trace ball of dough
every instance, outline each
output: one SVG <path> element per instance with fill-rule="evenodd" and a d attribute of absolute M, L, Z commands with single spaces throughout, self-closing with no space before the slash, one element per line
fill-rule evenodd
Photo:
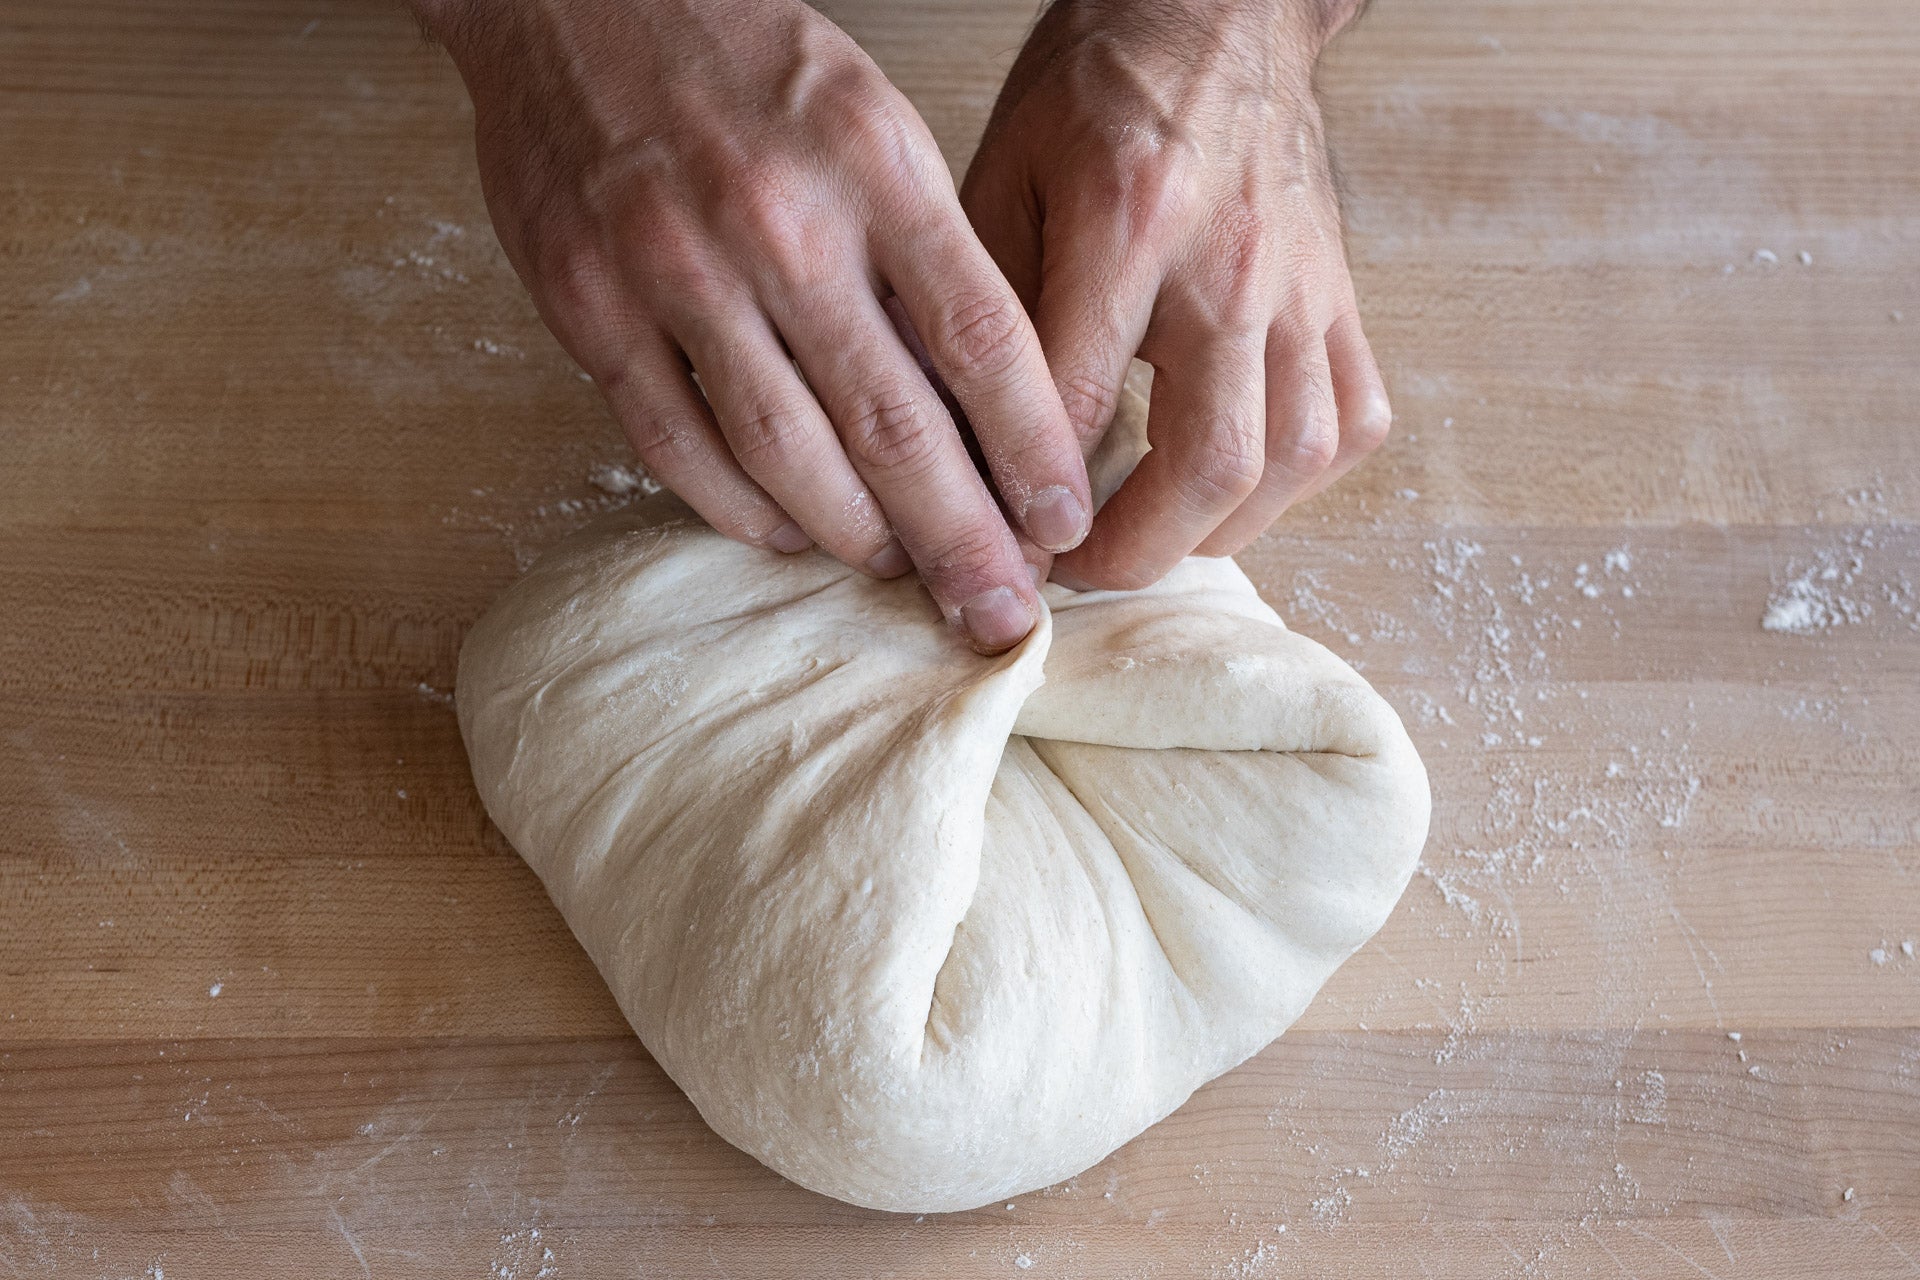
<path fill-rule="evenodd" d="M 456 703 L 476 782 L 491 816 L 541 878 L 647 1048 L 720 1135 L 798 1184 L 859 1205 L 913 1212 L 970 1208 L 1053 1183 L 1087 1169 L 1284 1031 L 1338 965 L 1382 925 L 1411 875 L 1429 818 L 1425 773 L 1397 717 L 1357 674 L 1317 644 L 1287 630 L 1231 560 L 1189 559 L 1156 587 L 1129 594 L 1044 588 L 1049 616 L 1010 654 L 981 659 L 954 635 L 916 580 L 872 581 L 815 552 L 787 558 L 733 544 L 665 496 L 607 518 L 551 551 L 477 623 L 461 654 Z"/>

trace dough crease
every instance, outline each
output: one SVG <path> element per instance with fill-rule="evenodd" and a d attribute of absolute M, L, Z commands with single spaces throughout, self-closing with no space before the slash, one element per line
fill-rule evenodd
<path fill-rule="evenodd" d="M 1413 871 L 1429 818 L 1426 776 L 1398 718 L 1358 675 L 1316 643 L 1287 630 L 1232 561 L 1191 559 L 1147 591 L 1075 593 L 1049 584 L 1041 626 L 1009 655 L 980 659 L 953 637 L 916 581 L 873 582 L 816 553 L 779 558 L 726 541 L 665 495 L 606 517 L 549 552 L 476 624 L 461 653 L 456 709 L 486 810 L 540 877 L 647 1048 L 720 1135 L 800 1185 L 865 1206 L 912 1212 L 973 1208 L 1081 1173 L 1282 1033 L 1340 963 L 1382 925 Z"/>

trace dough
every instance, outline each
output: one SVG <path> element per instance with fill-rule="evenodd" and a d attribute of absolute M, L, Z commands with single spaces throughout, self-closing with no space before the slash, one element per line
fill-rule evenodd
<path fill-rule="evenodd" d="M 970 1208 L 1048 1185 L 1087 1169 L 1280 1034 L 1343 960 L 1381 926 L 1408 881 L 1426 834 L 1425 773 L 1394 712 L 1351 670 L 1316 643 L 1287 631 L 1231 560 L 1190 559 L 1155 588 L 1132 594 L 1044 589 L 1051 614 L 1016 651 L 978 658 L 949 631 L 915 579 L 875 583 L 816 553 L 783 558 L 726 541 L 665 495 L 602 521 L 551 551 L 478 622 L 461 653 L 456 704 L 476 781 L 489 813 L 541 878 L 647 1048 L 721 1136 L 799 1184 L 858 1205 L 913 1212 Z"/>

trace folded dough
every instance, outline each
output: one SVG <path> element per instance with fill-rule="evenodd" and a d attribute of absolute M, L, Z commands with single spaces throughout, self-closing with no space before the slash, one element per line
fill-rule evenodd
<path fill-rule="evenodd" d="M 1383 923 L 1411 875 L 1429 818 L 1425 773 L 1395 714 L 1354 672 L 1317 644 L 1286 630 L 1231 560 L 1190 559 L 1152 589 L 1131 594 L 1044 589 L 1051 614 L 1016 651 L 985 660 L 957 640 L 915 579 L 873 582 L 816 553 L 783 558 L 728 542 L 665 496 L 608 518 L 552 550 L 477 623 L 460 656 L 457 712 L 486 809 L 543 881 L 647 1048 L 718 1133 L 796 1183 L 856 1204 L 901 1211 L 961 1210 L 1047 1185 L 1087 1169 L 1280 1034 L 1338 965 Z"/>

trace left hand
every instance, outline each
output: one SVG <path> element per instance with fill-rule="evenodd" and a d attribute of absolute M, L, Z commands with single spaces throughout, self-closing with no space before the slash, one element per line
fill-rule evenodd
<path fill-rule="evenodd" d="M 1384 385 L 1360 325 L 1310 72 L 1321 46 L 1357 7 L 1357 0 L 1059 0 L 1044 14 L 1012 69 L 962 187 L 962 203 L 982 239 L 1027 307 L 1083 450 L 1090 452 L 1111 423 L 1129 360 L 1137 354 L 1156 368 L 1148 428 L 1152 450 L 1099 513 L 1084 544 L 1055 560 L 1053 578 L 1073 587 L 1136 588 L 1159 579 L 1187 554 L 1227 555 L 1253 540 L 1290 505 L 1330 483 L 1383 441 L 1392 418 Z"/>

